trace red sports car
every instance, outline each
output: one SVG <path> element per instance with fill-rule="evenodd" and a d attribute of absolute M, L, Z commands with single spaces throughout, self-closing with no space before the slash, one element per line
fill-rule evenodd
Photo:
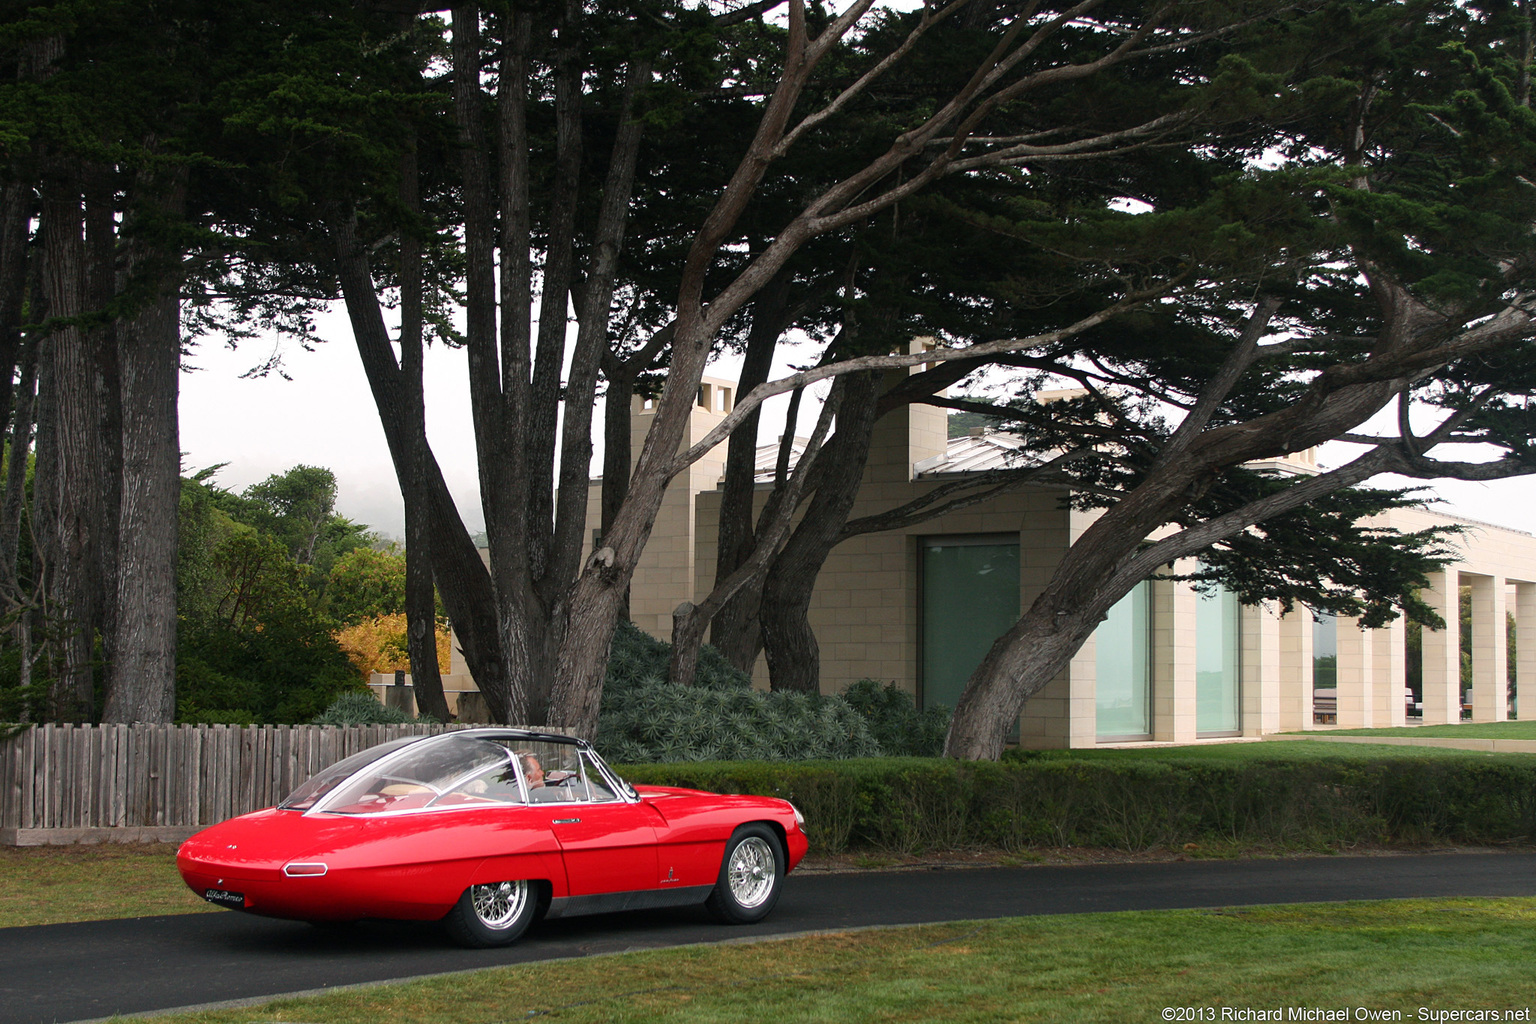
<path fill-rule="evenodd" d="M 278 806 L 233 818 L 188 838 L 178 852 L 178 868 L 190 888 L 212 903 L 264 915 L 323 923 L 372 918 L 444 921 L 450 936 L 469 946 L 499 946 L 515 941 L 536 918 L 703 903 L 721 921 L 746 924 L 763 919 L 776 904 L 784 877 L 807 852 L 802 816 L 788 801 L 768 797 L 726 796 L 675 788 L 629 786 L 583 741 L 560 735 L 505 728 L 479 728 L 386 742 L 338 762 L 307 781 Z"/>

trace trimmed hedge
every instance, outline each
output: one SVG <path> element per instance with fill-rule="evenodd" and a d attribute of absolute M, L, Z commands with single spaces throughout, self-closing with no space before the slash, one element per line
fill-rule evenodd
<path fill-rule="evenodd" d="M 1337 844 L 1507 843 L 1536 841 L 1536 759 L 1481 757 L 1459 758 L 1227 763 L 1142 760 L 1118 762 L 1061 758 L 976 763 L 914 758 L 780 764 L 746 762 L 628 765 L 619 770 L 633 783 L 682 786 L 718 792 L 774 795 L 792 800 L 804 813 L 813 849 L 827 854 L 860 848 L 909 853 L 946 849 L 1090 846 L 1142 851 L 1203 841 L 1314 846 Z"/>

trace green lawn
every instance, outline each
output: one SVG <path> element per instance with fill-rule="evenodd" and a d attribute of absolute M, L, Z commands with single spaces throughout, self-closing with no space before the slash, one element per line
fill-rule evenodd
<path fill-rule="evenodd" d="M 1404 901 L 1023 918 L 634 953 L 494 969 L 447 978 L 356 989 L 235 1009 L 148 1018 L 177 1024 L 377 1024 L 488 1024 L 547 1017 L 571 1024 L 773 1021 L 777 1024 L 824 1022 L 1155 1022 L 1167 1007 L 1211 1008 L 1249 1009 L 1299 1008 L 1358 1008 L 1401 1012 L 1400 1020 L 1419 1020 L 1418 1008 L 1524 1010 L 1536 1002 L 1536 899 Z"/>
<path fill-rule="evenodd" d="M 195 912 L 217 909 L 191 893 L 175 868 L 175 844 L 103 844 L 86 846 L 0 847 L 0 927 L 6 927 Z"/>

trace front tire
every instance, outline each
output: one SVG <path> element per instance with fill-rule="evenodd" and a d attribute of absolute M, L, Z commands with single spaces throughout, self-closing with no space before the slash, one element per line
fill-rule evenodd
<path fill-rule="evenodd" d="M 473 885 L 466 889 L 454 907 L 444 919 L 444 927 L 451 938 L 461 945 L 473 948 L 488 948 L 510 945 L 519 939 L 533 921 L 539 902 L 536 886 L 526 879 Z"/>
<path fill-rule="evenodd" d="M 760 921 L 772 911 L 781 893 L 786 861 L 782 845 L 773 830 L 761 823 L 739 827 L 726 845 L 717 884 L 704 905 L 719 922 L 735 924 L 748 924 Z"/>

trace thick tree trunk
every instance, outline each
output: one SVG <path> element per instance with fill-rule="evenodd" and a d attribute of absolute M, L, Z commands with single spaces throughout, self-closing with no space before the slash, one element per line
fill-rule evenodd
<path fill-rule="evenodd" d="M 1012 629 L 997 640 L 972 677 L 954 711 L 945 746 L 944 756 L 969 760 L 995 760 L 1000 756 L 1012 724 L 1017 721 L 1027 700 L 1061 672 L 1098 624 L 1098 617 L 1071 613 L 1059 616 L 1039 601 Z"/>
<path fill-rule="evenodd" d="M 177 632 L 176 581 L 180 457 L 177 406 L 180 351 L 178 277 L 162 265 L 154 269 L 161 282 L 157 297 L 118 330 L 122 404 L 122 479 L 119 527 L 116 633 L 103 721 L 169 723 L 175 719 L 175 675 Z"/>
<path fill-rule="evenodd" d="M 632 476 L 629 496 L 600 548 L 589 557 L 571 590 L 557 660 L 551 701 L 566 725 L 587 738 L 595 734 L 609 650 L 624 596 L 661 506 L 695 401 L 714 330 L 688 314 L 680 315 L 674 337 L 672 368 Z"/>
<path fill-rule="evenodd" d="M 760 415 L 756 409 L 731 436 L 728 445 L 719 515 L 716 586 L 749 558 L 754 545 L 755 466 Z M 767 380 L 780 336 L 785 329 L 791 275 L 781 271 L 759 296 L 754 305 L 753 320 L 736 394 L 744 395 Z M 732 665 L 744 672 L 751 673 L 762 645 L 758 616 L 761 599 L 760 586 L 746 586 L 724 604 L 710 625 L 710 640 Z M 785 428 L 793 434 L 793 422 Z"/>
<path fill-rule="evenodd" d="M 53 535 L 53 591 L 60 617 L 57 623 L 63 656 L 51 697 L 53 716 L 60 720 L 89 721 L 95 716 L 93 648 L 101 610 L 101 588 L 98 534 L 102 520 L 100 482 L 101 466 L 96 396 L 97 363 L 88 334 L 77 322 L 67 322 L 55 331 L 50 348 L 58 454 L 55 478 L 42 483 L 55 493 L 54 520 L 41 525 Z M 81 193 L 68 174 L 62 171 L 47 184 L 42 203 L 44 242 L 44 286 L 52 316 L 73 319 L 86 312 L 84 224 Z"/>
<path fill-rule="evenodd" d="M 553 609 L 569 582 L 551 573 L 555 490 L 555 451 L 571 292 L 576 275 L 576 221 L 581 194 L 583 105 L 581 49 L 582 7 L 580 0 L 562 0 L 556 43 L 554 76 L 556 153 L 549 210 L 546 220 L 548 241 L 544 264 L 535 357 L 532 364 L 526 452 L 516 456 L 525 459 L 528 511 L 526 544 L 528 571 L 544 607 Z"/>
<path fill-rule="evenodd" d="M 446 701 L 437 649 L 435 590 L 429 554 L 430 530 L 418 502 L 408 500 L 406 512 L 406 548 L 407 570 L 405 604 L 407 623 L 407 645 L 417 710 L 443 723 L 454 720 Z"/>
<path fill-rule="evenodd" d="M 406 536 L 406 592 L 407 646 L 417 710 L 443 723 L 453 719 L 446 702 L 437 651 L 435 590 L 431 549 L 431 527 L 424 497 L 417 489 L 402 487 Z M 410 409 L 408 446 L 412 480 L 421 480 L 427 476 L 423 377 L 423 283 L 420 239 L 408 233 L 400 239 L 401 320 L 400 334 L 402 391 Z M 401 201 L 407 210 L 420 214 L 417 158 L 413 148 L 408 149 L 401 162 Z"/>
<path fill-rule="evenodd" d="M 89 330 L 86 341 L 95 359 L 95 396 L 99 452 L 99 519 L 96 530 L 101 601 L 98 627 L 102 644 L 101 660 L 108 669 L 108 689 L 111 685 L 110 669 L 115 657 L 119 563 L 118 536 L 123 479 L 122 418 L 122 385 L 117 346 L 120 321 L 115 318 Z M 85 173 L 86 307 L 93 312 L 107 310 L 118 291 L 117 234 L 111 169 L 92 164 Z M 174 579 L 174 546 L 170 564 Z M 171 505 L 173 530 L 175 503 Z M 175 418 L 174 396 L 170 407 Z"/>
<path fill-rule="evenodd" d="M 45 676 L 52 677 L 54 664 L 61 661 L 49 627 L 53 601 L 56 535 L 49 525 L 56 519 L 57 497 L 52 481 L 58 477 L 57 423 L 53 360 L 50 353 L 54 338 L 39 334 L 33 336 L 37 354 L 37 394 L 34 404 L 34 440 L 35 460 L 30 515 L 31 565 L 26 568 L 31 580 L 31 593 L 19 629 L 23 652 L 23 686 L 31 685 L 35 667 L 42 664 Z M 39 709 L 39 720 L 47 721 L 53 698 L 51 685 L 48 698 Z M 46 316 L 47 300 L 44 296 L 42 315 Z M 39 294 L 45 295 L 39 274 Z"/>
<path fill-rule="evenodd" d="M 470 623 L 458 630 L 467 658 L 471 642 L 502 659 L 491 680 L 492 694 L 471 665 L 492 715 L 498 722 L 547 723 L 550 676 L 543 656 L 548 647 L 551 618 L 533 585 L 533 567 L 543 566 L 548 555 L 548 519 L 538 481 L 548 478 L 533 470 L 544 463 L 540 439 L 533 437 L 531 451 L 515 440 L 537 433 L 538 407 L 525 413 L 534 424 L 523 424 L 518 410 L 528 408 L 518 395 L 526 388 L 518 371 L 527 361 L 509 349 L 517 332 L 497 333 L 495 214 L 489 162 L 480 143 L 484 135 L 484 96 L 477 77 L 465 75 L 454 78 L 453 111 L 459 133 L 466 271 L 466 342 L 482 504 L 489 547 L 494 638 L 469 638 Z M 469 4 L 454 10 L 453 54 L 456 67 L 479 67 L 481 44 L 478 7 Z M 501 142 L 504 164 L 518 160 L 526 141 L 504 120 Z M 544 395 L 535 383 L 532 394 L 539 404 L 558 405 L 558 354 L 553 389 Z M 518 284 L 527 267 L 508 263 L 509 285 Z M 505 316 L 526 317 L 526 310 L 512 309 Z M 562 328 L 565 322 L 563 296 L 559 309 Z M 505 57 L 516 63 L 516 48 Z M 509 84 L 509 103 L 517 103 Z"/>
<path fill-rule="evenodd" d="M 808 504 L 804 516 L 769 569 L 764 582 L 760 617 L 771 688 L 776 691 L 819 692 L 819 648 L 807 616 L 816 578 L 839 537 L 855 501 L 868 455 L 874 420 L 875 400 L 881 373 L 865 371 L 838 379 L 845 389 L 838 417 L 838 430 L 816 470 L 816 493 Z"/>
<path fill-rule="evenodd" d="M 604 452 L 601 494 L 600 532 L 606 534 L 628 493 L 632 437 L 631 409 L 634 393 L 634 376 L 621 371 L 608 374 L 604 421 Z M 629 590 L 626 586 L 619 613 L 620 619 L 630 619 Z"/>

